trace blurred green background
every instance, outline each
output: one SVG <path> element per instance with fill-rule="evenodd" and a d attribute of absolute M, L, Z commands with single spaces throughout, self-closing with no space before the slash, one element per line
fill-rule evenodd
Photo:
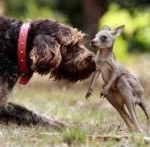
<path fill-rule="evenodd" d="M 100 27 L 104 25 L 108 25 L 112 27 L 112 28 L 122 24 L 126 25 L 125 29 L 121 37 L 118 38 L 114 48 L 116 48 L 115 53 L 117 57 L 123 62 L 129 59 L 128 57 L 134 53 L 134 56 L 139 55 L 142 53 L 150 53 L 150 0 L 131 0 L 133 1 L 127 0 L 0 0 L 0 11 L 1 15 L 6 15 L 21 19 L 25 21 L 28 19 L 35 19 L 40 18 L 44 19 L 45 18 L 58 20 L 58 21 L 63 23 L 70 24 L 80 29 L 91 36 L 92 38 L 96 32 L 100 29 Z"/>
<path fill-rule="evenodd" d="M 40 18 L 45 19 L 45 18 L 54 19 L 62 23 L 68 24 L 78 28 L 88 34 L 93 38 L 95 33 L 104 25 L 108 25 L 113 28 L 123 24 L 126 26 L 121 36 L 117 38 L 115 45 L 115 54 L 117 58 L 123 65 L 127 65 L 128 69 L 137 75 L 144 89 L 144 97 L 150 100 L 150 54 L 150 0 L 0 0 L 0 15 L 5 15 L 26 21 Z M 49 134 L 47 135 L 42 135 L 43 130 L 35 128 L 19 128 L 15 126 L 11 127 L 0 125 L 0 143 L 2 147 L 11 146 L 18 146 L 22 145 L 27 146 L 50 146 L 50 144 L 55 144 L 52 146 L 63 146 L 64 143 L 67 137 L 72 139 L 79 142 L 83 142 L 82 135 L 86 134 L 95 136 L 100 134 L 125 134 L 127 130 L 122 120 L 116 111 L 109 104 L 105 99 L 100 99 L 99 94 L 102 88 L 102 81 L 100 78 L 96 84 L 92 98 L 88 101 L 84 98 L 89 84 L 89 79 L 81 83 L 70 83 L 58 81 L 53 82 L 46 77 L 41 77 L 35 74 L 26 87 L 17 84 L 10 96 L 10 101 L 24 105 L 33 110 L 38 111 L 46 116 L 52 115 L 64 119 L 67 123 L 71 123 L 75 127 L 80 128 L 82 132 L 73 130 L 68 136 L 68 132 L 61 133 L 62 137 Z M 111 144 L 111 139 L 104 144 L 103 141 L 99 142 L 95 139 L 90 143 L 86 138 L 83 146 L 110 146 L 119 146 L 117 145 Z M 138 139 L 132 141 L 132 146 L 142 146 L 142 140 Z M 144 126 L 145 117 L 140 112 L 141 121 Z M 80 146 L 80 144 L 76 144 L 75 146 Z M 137 134 L 135 134 L 136 138 Z"/>
<path fill-rule="evenodd" d="M 37 19 L 53 19 L 58 21 L 62 23 L 68 24 L 78 28 L 89 35 L 92 39 L 97 31 L 104 25 L 108 25 L 113 28 L 123 24 L 126 26 L 123 32 L 120 37 L 118 37 L 115 43 L 114 50 L 116 57 L 122 64 L 127 65 L 130 70 L 135 72 L 138 76 L 142 85 L 146 89 L 148 89 L 150 85 L 149 79 L 150 79 L 149 73 L 150 65 L 150 0 L 131 0 L 133 1 L 127 0 L 0 0 L 0 15 L 4 15 L 16 18 L 25 21 Z M 148 94 L 150 93 L 146 90 Z"/>
<path fill-rule="evenodd" d="M 142 85 L 146 90 L 146 92 L 149 96 L 149 90 L 147 90 L 150 85 L 149 79 L 150 79 L 149 73 L 150 65 L 150 0 L 131 0 L 133 1 L 127 0 L 0 0 L 0 15 L 4 15 L 16 18 L 25 21 L 37 19 L 53 19 L 58 21 L 62 23 L 68 24 L 78 28 L 89 35 L 92 39 L 95 34 L 102 26 L 107 25 L 113 28 L 123 24 L 126 26 L 123 32 L 120 37 L 118 37 L 115 43 L 114 50 L 116 56 L 119 61 L 125 65 L 127 65 L 130 70 L 135 72 L 138 76 Z"/>

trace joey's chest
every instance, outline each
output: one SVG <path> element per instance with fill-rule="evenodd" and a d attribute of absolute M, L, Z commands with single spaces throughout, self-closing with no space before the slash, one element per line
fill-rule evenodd
<path fill-rule="evenodd" d="M 100 58 L 96 60 L 96 70 L 99 70 L 101 72 L 102 78 L 104 81 L 105 82 L 107 82 L 110 78 L 113 71 L 113 70 L 110 63 L 109 64 L 110 61 L 106 59 L 105 60 Z"/>
<path fill-rule="evenodd" d="M 98 59 L 98 57 L 95 59 L 96 63 L 96 69 L 102 71 L 103 69 L 103 71 L 107 70 L 111 70 L 111 66 L 110 62 L 112 62 L 108 59 L 104 59 L 100 57 Z"/>

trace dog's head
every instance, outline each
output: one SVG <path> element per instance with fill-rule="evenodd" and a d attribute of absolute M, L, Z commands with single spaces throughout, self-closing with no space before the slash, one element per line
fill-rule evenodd
<path fill-rule="evenodd" d="M 66 79 L 70 81 L 75 81 L 82 80 L 90 76 L 90 75 L 95 69 L 94 54 L 87 49 L 84 45 L 84 34 L 79 31 L 76 29 L 61 24 L 60 23 L 53 33 L 49 34 L 38 34 L 34 39 L 33 44 L 33 48 L 30 53 L 30 58 L 32 61 L 32 69 L 40 74 L 49 74 L 56 79 Z"/>
<path fill-rule="evenodd" d="M 112 30 L 111 31 L 110 27 L 106 26 L 100 31 L 96 34 L 94 39 L 92 40 L 91 45 L 93 47 L 104 49 L 107 48 L 112 48 L 116 37 L 119 36 L 125 26 L 126 25 L 122 25 L 118 27 Z"/>

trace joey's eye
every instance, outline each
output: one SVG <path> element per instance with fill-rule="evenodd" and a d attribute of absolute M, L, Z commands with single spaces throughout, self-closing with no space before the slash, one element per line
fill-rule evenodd
<path fill-rule="evenodd" d="M 106 41 L 107 40 L 107 36 L 103 35 L 100 37 L 101 42 L 102 41 Z"/>

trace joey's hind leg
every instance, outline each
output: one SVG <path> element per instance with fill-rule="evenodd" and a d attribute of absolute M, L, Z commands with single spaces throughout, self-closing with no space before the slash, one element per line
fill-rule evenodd
<path fill-rule="evenodd" d="M 132 121 L 130 117 L 127 112 L 126 113 L 125 107 L 120 107 L 118 108 L 117 108 L 119 113 L 126 124 L 128 128 L 131 132 L 134 130 L 134 126 Z"/>
<path fill-rule="evenodd" d="M 149 136 L 150 134 L 150 108 L 144 100 L 142 99 L 138 104 L 143 110 L 148 120 L 147 128 L 147 132 Z"/>
<path fill-rule="evenodd" d="M 134 104 L 132 100 L 134 97 L 131 96 L 133 95 L 123 95 L 124 99 L 125 97 L 126 103 L 125 101 L 128 110 L 132 119 L 134 124 L 137 131 L 142 132 L 143 132 L 142 127 L 141 127 L 137 118 L 137 116 L 134 108 Z"/>
<path fill-rule="evenodd" d="M 125 109 L 123 100 L 118 93 L 115 92 L 110 90 L 108 94 L 107 100 L 108 98 L 108 100 L 112 105 L 118 112 L 126 124 L 129 130 L 132 131 L 134 130 L 134 127 L 133 122 L 128 114 Z"/>
<path fill-rule="evenodd" d="M 143 132 L 143 131 L 137 119 L 136 113 L 134 107 L 135 107 L 134 104 L 136 97 L 135 98 L 132 92 L 132 89 L 127 81 L 124 77 L 121 77 L 118 82 L 117 84 L 117 88 L 119 93 L 123 98 L 125 101 L 125 103 L 132 119 L 133 121 L 133 123 L 137 131 L 142 132 Z"/>
<path fill-rule="evenodd" d="M 140 83 L 137 79 L 129 79 L 129 81 L 133 89 L 134 96 L 138 99 L 136 99 L 138 105 L 142 108 L 148 120 L 147 128 L 147 132 L 149 136 L 150 134 L 150 108 L 147 103 L 146 103 L 144 99 L 142 99 L 143 89 Z"/>
<path fill-rule="evenodd" d="M 133 109 L 135 113 L 135 116 L 140 126 L 142 126 L 140 121 L 139 120 L 137 113 L 136 106 L 138 104 L 138 100 L 137 102 L 136 97 L 134 97 L 135 99 L 133 101 Z"/>

